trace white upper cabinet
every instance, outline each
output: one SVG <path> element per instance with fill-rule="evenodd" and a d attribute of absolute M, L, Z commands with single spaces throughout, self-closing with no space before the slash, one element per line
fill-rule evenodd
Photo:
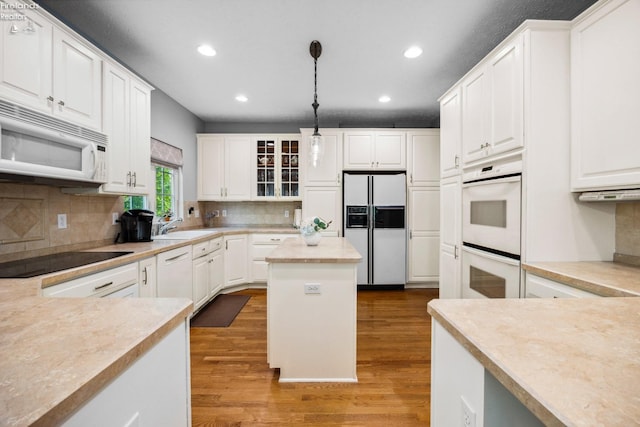
<path fill-rule="evenodd" d="M 302 150 L 300 159 L 301 165 L 301 172 L 303 172 L 303 182 L 304 186 L 323 186 L 332 187 L 341 185 L 342 167 L 342 150 L 343 132 L 338 130 L 330 129 L 320 129 L 319 131 L 323 138 L 324 150 L 323 156 L 316 167 L 310 166 L 308 157 L 309 139 L 313 132 L 313 129 L 301 129 L 301 144 Z"/>
<path fill-rule="evenodd" d="M 640 0 L 613 0 L 598 3 L 578 18 L 571 32 L 572 124 L 571 164 L 572 176 L 572 190 L 586 190 L 631 188 L 640 186 L 640 100 Z"/>
<path fill-rule="evenodd" d="M 423 130 L 413 131 L 407 132 L 407 180 L 409 186 L 438 186 L 440 174 L 440 133 L 439 129 L 425 129 Z"/>
<path fill-rule="evenodd" d="M 511 40 L 495 53 L 484 61 L 462 81 L 462 134 L 463 162 L 467 164 L 495 155 L 523 147 L 523 117 L 524 113 L 523 98 L 524 93 L 523 76 L 523 37 L 519 35 Z"/>
<path fill-rule="evenodd" d="M 97 129 L 101 129 L 101 59 L 97 54 L 60 29 L 54 27 L 53 37 L 54 41 L 53 50 L 54 65 L 53 74 L 53 92 L 54 114 L 83 125 Z"/>
<path fill-rule="evenodd" d="M 301 200 L 300 183 L 301 168 L 305 165 L 301 158 L 301 150 L 300 135 L 281 135 L 252 137 L 252 200 L 278 200 L 282 199 Z"/>
<path fill-rule="evenodd" d="M 150 87 L 140 82 L 121 67 L 105 62 L 103 71 L 104 93 L 104 132 L 109 136 L 109 142 L 107 154 L 109 159 L 108 183 L 104 184 L 102 188 L 104 192 L 110 193 L 135 195 L 146 194 L 150 191 L 149 186 L 150 156 Z"/>
<path fill-rule="evenodd" d="M 351 131 L 344 134 L 344 170 L 406 170 L 406 131 Z"/>
<path fill-rule="evenodd" d="M 44 112 L 51 113 L 52 105 L 48 98 L 53 96 L 52 82 L 53 74 L 52 44 L 53 28 L 51 23 L 35 12 L 27 9 L 12 11 L 12 13 L 26 16 L 34 28 L 33 32 L 24 32 L 27 21 L 0 20 L 0 52 L 1 56 L 0 67 L 0 96 L 7 98 L 27 107 Z M 19 32 L 11 34 L 10 27 L 15 24 L 18 26 Z M 0 4 L 7 4 L 3 0 Z"/>
<path fill-rule="evenodd" d="M 250 159 L 251 151 L 251 138 L 246 135 L 231 135 L 199 134 L 197 143 L 198 147 L 197 160 L 198 164 L 197 181 L 197 190 L 198 200 L 234 200 L 239 201 L 251 199 L 251 164 Z"/>
<path fill-rule="evenodd" d="M 55 26 L 43 16 L 32 10 L 24 9 L 14 10 L 10 13 L 23 14 L 27 19 L 21 20 L 0 20 L 2 31 L 0 35 L 0 44 L 2 60 L 0 67 L 0 95 L 26 107 L 47 113 L 96 130 L 102 130 L 101 102 L 101 73 L 102 61 L 97 52 L 91 49 L 69 33 Z M 18 32 L 12 32 L 11 27 L 14 23 L 17 27 Z M 24 31 L 30 24 L 34 31 Z"/>
<path fill-rule="evenodd" d="M 441 142 L 440 153 L 440 158 L 441 176 L 445 177 L 459 174 L 461 169 L 462 131 L 462 107 L 461 86 L 456 86 L 452 91 L 446 94 L 440 100 L 440 138 Z"/>

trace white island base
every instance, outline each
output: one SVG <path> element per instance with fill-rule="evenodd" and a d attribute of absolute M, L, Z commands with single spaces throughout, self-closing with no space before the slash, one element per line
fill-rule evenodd
<path fill-rule="evenodd" d="M 361 257 L 344 238 L 323 237 L 319 245 L 314 247 L 307 247 L 301 238 L 287 239 L 266 258 L 269 263 L 269 271 L 267 297 L 268 359 L 270 367 L 280 369 L 279 382 L 357 382 L 356 367 L 356 326 L 357 284 L 356 267 Z"/>

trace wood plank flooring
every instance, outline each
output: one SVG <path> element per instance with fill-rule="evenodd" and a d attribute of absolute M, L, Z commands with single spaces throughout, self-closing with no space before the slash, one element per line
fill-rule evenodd
<path fill-rule="evenodd" d="M 191 328 L 191 343 L 192 420 L 194 427 L 211 426 L 429 426 L 430 378 L 430 317 L 427 312 L 427 302 L 438 295 L 438 289 L 414 289 L 401 291 L 362 291 L 358 293 L 357 383 L 278 383 L 278 370 L 270 369 L 266 361 L 266 290 L 249 290 L 238 292 L 252 297 L 229 328 Z"/>

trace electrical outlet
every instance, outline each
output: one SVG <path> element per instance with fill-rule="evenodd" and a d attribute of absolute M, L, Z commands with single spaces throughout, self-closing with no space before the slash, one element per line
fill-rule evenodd
<path fill-rule="evenodd" d="M 305 294 L 320 294 L 321 292 L 321 287 L 320 283 L 305 283 L 304 286 L 304 290 Z"/>
<path fill-rule="evenodd" d="M 227 215 L 227 211 L 228 210 L 224 209 L 222 211 L 222 217 L 226 217 Z"/>
<path fill-rule="evenodd" d="M 476 415 L 468 403 L 462 395 L 461 398 L 461 427 L 476 427 Z"/>
<path fill-rule="evenodd" d="M 58 214 L 57 217 L 57 221 L 58 229 L 66 229 L 67 227 L 67 215 L 65 214 Z"/>
<path fill-rule="evenodd" d="M 284 212 L 284 216 L 285 218 L 289 218 L 289 210 L 285 210 Z"/>
<path fill-rule="evenodd" d="M 113 214 L 112 212 L 112 225 L 116 225 L 118 223 L 119 219 L 119 214 L 114 212 Z"/>
<path fill-rule="evenodd" d="M 195 218 L 199 218 L 200 216 L 200 212 L 197 208 L 194 213 L 195 214 Z"/>

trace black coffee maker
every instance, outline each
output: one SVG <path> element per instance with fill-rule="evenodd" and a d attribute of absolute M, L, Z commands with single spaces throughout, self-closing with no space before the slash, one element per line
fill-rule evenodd
<path fill-rule="evenodd" d="M 150 242 L 152 234 L 152 225 L 154 217 L 154 212 L 142 209 L 133 209 L 124 212 L 120 218 L 121 228 L 121 234 L 122 242 Z"/>

